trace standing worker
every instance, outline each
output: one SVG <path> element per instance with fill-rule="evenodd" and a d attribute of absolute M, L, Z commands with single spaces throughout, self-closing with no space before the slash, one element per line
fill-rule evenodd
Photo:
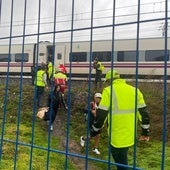
<path fill-rule="evenodd" d="M 52 62 L 51 58 L 50 56 L 47 64 L 47 80 L 49 85 L 51 85 L 52 80 L 53 76 L 54 72 L 55 74 L 55 69 Z"/>
<path fill-rule="evenodd" d="M 96 84 L 100 83 L 99 84 L 100 89 L 102 87 L 102 83 L 101 79 L 102 77 L 102 73 L 104 69 L 104 67 L 100 61 L 98 61 L 98 57 L 97 59 L 96 57 L 93 63 L 93 67 L 96 71 L 95 78 L 95 88 L 96 88 L 99 86 Z"/>
<path fill-rule="evenodd" d="M 42 64 L 38 70 L 36 74 L 35 82 L 34 83 L 37 88 L 37 89 L 36 93 L 37 91 L 36 98 L 36 103 L 38 107 L 41 107 L 41 99 L 44 93 L 45 86 L 46 87 L 48 88 L 46 80 L 47 79 L 46 70 L 46 66 L 43 62 Z"/>
<path fill-rule="evenodd" d="M 145 141 L 149 141 L 149 134 L 150 120 L 146 105 L 144 100 L 143 95 L 139 89 L 127 84 L 125 80 L 121 79 L 119 74 L 116 70 L 112 70 L 107 73 L 105 79 L 110 85 L 103 89 L 101 101 L 99 105 L 94 123 L 92 126 L 95 133 L 97 133 L 103 126 L 105 120 L 107 117 L 108 127 L 108 134 L 110 138 L 111 152 L 114 159 L 116 163 L 123 164 L 123 166 L 117 164 L 117 170 L 127 170 L 128 160 L 127 156 L 129 147 L 134 145 L 135 137 L 136 124 L 135 115 L 138 121 L 139 120 L 142 131 L 141 135 L 139 139 Z"/>

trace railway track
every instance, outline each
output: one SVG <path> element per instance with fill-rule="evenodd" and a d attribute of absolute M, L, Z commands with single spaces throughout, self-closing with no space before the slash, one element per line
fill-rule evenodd
<path fill-rule="evenodd" d="M 0 84 L 7 84 L 5 83 L 14 84 L 18 84 L 18 85 L 22 82 L 24 84 L 28 84 L 33 85 L 33 81 L 31 76 L 8 76 L 8 77 L 3 75 L 3 77 L 1 74 L 0 80 Z M 142 79 L 138 79 L 138 82 L 155 83 L 164 83 L 165 81 L 163 77 L 158 79 L 157 78 L 155 79 L 151 78 L 153 79 L 144 78 Z M 71 82 L 75 83 L 77 82 L 82 84 L 83 83 L 89 84 L 88 83 L 89 79 L 84 77 L 73 77 L 72 79 L 71 77 Z M 137 80 L 133 78 L 127 78 L 126 80 L 129 82 L 134 82 Z M 167 77 L 166 83 L 170 83 L 170 79 L 168 78 Z M 90 80 L 93 82 L 94 80 L 93 76 Z M 104 79 L 103 80 L 104 82 Z"/>

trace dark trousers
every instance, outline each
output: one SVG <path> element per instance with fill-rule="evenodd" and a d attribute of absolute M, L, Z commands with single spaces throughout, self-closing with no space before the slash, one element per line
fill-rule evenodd
<path fill-rule="evenodd" d="M 44 119 L 45 121 L 50 120 L 50 125 L 52 125 L 56 118 L 56 117 L 58 110 L 59 109 L 56 110 L 55 108 L 55 110 L 52 108 L 48 110 L 49 111 L 45 113 Z"/>
<path fill-rule="evenodd" d="M 99 87 L 103 86 L 102 85 L 101 76 L 102 78 L 102 72 L 101 71 L 97 71 L 95 77 L 95 87 L 97 88 L 99 82 Z"/>
<path fill-rule="evenodd" d="M 52 125 L 56 118 L 56 117 L 58 110 L 56 110 L 52 109 L 52 114 L 51 125 Z"/>
<path fill-rule="evenodd" d="M 111 151 L 113 158 L 115 161 L 115 163 L 124 164 L 124 165 L 128 165 L 128 160 L 127 156 L 129 147 L 121 148 L 116 148 L 111 145 Z M 117 170 L 128 170 L 128 167 L 118 166 L 117 165 Z"/>
<path fill-rule="evenodd" d="M 41 99 L 43 95 L 44 91 L 44 87 L 40 86 L 37 86 L 37 105 L 40 106 L 41 104 Z"/>

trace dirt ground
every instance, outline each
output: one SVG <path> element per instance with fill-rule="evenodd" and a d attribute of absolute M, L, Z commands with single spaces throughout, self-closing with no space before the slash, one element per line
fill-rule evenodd
<path fill-rule="evenodd" d="M 67 121 L 66 120 L 66 117 L 64 109 L 61 109 L 57 116 L 57 117 L 54 123 L 54 129 L 52 133 L 53 136 L 60 137 L 60 142 L 59 147 L 61 147 L 64 151 L 66 148 L 66 133 L 65 129 L 61 128 L 62 126 L 63 128 L 63 122 Z M 79 145 L 79 141 L 75 141 L 71 139 L 69 139 L 69 145 L 68 143 L 69 153 L 72 153 L 82 155 L 81 150 L 81 146 Z M 83 159 L 73 156 L 69 156 L 69 158 L 72 162 L 76 168 L 78 170 L 84 170 L 85 168 L 85 159 Z M 93 165 L 92 164 L 88 164 L 88 170 L 100 170 L 97 168 Z"/>
<path fill-rule="evenodd" d="M 150 103 L 148 103 L 150 116 L 150 140 L 154 140 L 161 141 L 163 140 L 163 124 L 164 120 L 163 114 L 157 114 L 158 112 L 161 113 L 163 112 L 163 104 L 162 102 L 157 104 L 157 99 L 155 100 L 151 98 L 150 100 L 149 98 Z M 59 128 L 63 126 L 63 122 L 67 121 L 65 112 L 61 109 L 58 115 L 57 116 L 54 126 L 54 130 L 52 134 L 53 135 L 58 137 L 60 136 L 61 141 L 60 145 L 63 149 L 64 151 L 66 144 L 66 139 L 65 141 L 66 134 L 65 129 Z M 75 106 L 75 103 L 81 103 L 80 107 L 76 105 L 78 109 L 78 107 L 83 108 L 81 107 L 85 105 L 84 101 L 86 101 L 88 93 L 86 92 L 79 92 L 78 95 L 74 96 L 72 96 L 73 98 L 73 103 L 71 103 L 71 106 Z M 79 141 L 75 141 L 71 139 L 69 141 L 69 152 L 71 153 L 75 153 L 81 155 L 83 155 L 81 148 L 79 144 Z M 85 168 L 85 160 L 78 157 L 70 156 L 69 155 L 69 160 L 70 158 L 78 170 L 84 170 Z M 170 139 L 169 128 L 170 130 L 170 114 L 167 114 L 166 121 L 166 141 L 169 141 Z M 94 165 L 88 164 L 88 169 L 91 170 L 98 170 Z M 155 90 L 160 91 L 161 89 L 160 85 L 154 90 L 155 95 L 157 92 Z M 70 108 L 74 110 L 76 108 Z M 168 107 L 167 105 L 167 111 L 169 108 Z M 161 94 L 157 94 L 158 96 Z"/>
<path fill-rule="evenodd" d="M 57 137 L 60 137 L 61 141 L 60 143 L 60 147 L 64 150 L 66 145 L 66 141 L 65 136 L 66 138 L 66 133 L 64 129 L 60 128 L 63 126 L 63 121 L 66 121 L 66 116 L 63 110 L 61 110 L 61 111 L 57 116 L 57 118 L 54 125 L 54 130 L 51 134 Z M 151 127 L 150 140 L 155 140 L 162 141 L 162 131 L 163 123 L 161 123 L 163 118 L 160 115 L 150 114 L 151 120 Z M 75 141 L 71 139 L 70 138 L 68 147 L 70 153 L 75 153 L 80 155 L 84 155 L 83 154 L 81 151 L 81 146 L 79 145 L 79 141 Z M 71 156 L 68 158 L 71 159 L 75 166 L 77 170 L 84 170 L 85 168 L 85 160 L 77 157 Z M 97 168 L 92 164 L 88 164 L 88 170 L 100 170 Z M 170 128 L 170 117 L 167 118 L 168 125 L 167 123 L 167 130 Z M 169 142 L 170 137 L 167 131 L 167 139 Z"/>

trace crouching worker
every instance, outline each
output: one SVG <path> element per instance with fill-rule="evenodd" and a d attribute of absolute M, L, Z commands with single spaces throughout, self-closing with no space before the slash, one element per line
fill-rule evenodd
<path fill-rule="evenodd" d="M 101 93 L 95 93 L 94 98 L 94 102 L 93 100 L 90 104 L 90 112 L 89 116 L 88 115 L 88 109 L 84 109 L 84 112 L 88 117 L 86 117 L 87 122 L 89 117 L 89 120 L 89 122 L 90 136 L 86 138 L 82 136 L 80 138 L 80 144 L 83 148 L 85 144 L 85 143 L 88 139 L 91 140 L 89 139 L 94 139 L 94 146 L 92 151 L 97 154 L 101 154 L 100 153 L 98 149 L 98 147 L 100 136 L 101 130 L 96 133 L 93 133 L 92 126 L 93 123 L 96 116 L 96 111 L 98 108 L 98 106 L 100 102 L 102 96 Z"/>
<path fill-rule="evenodd" d="M 64 93 L 67 88 L 67 77 L 65 73 L 64 74 L 62 69 L 58 69 L 58 71 L 55 75 L 54 73 L 54 84 L 55 86 L 59 84 L 61 87 L 61 91 L 63 95 Z"/>
<path fill-rule="evenodd" d="M 55 120 L 56 116 L 58 112 L 58 110 L 61 104 L 63 105 L 66 110 L 68 110 L 68 108 L 65 101 L 61 91 L 61 89 L 60 85 L 56 85 L 54 90 L 51 95 L 51 92 L 48 97 L 47 107 L 49 107 L 48 113 L 47 111 L 45 114 L 44 119 L 45 121 L 50 120 L 50 131 L 53 131 L 53 123 Z"/>

